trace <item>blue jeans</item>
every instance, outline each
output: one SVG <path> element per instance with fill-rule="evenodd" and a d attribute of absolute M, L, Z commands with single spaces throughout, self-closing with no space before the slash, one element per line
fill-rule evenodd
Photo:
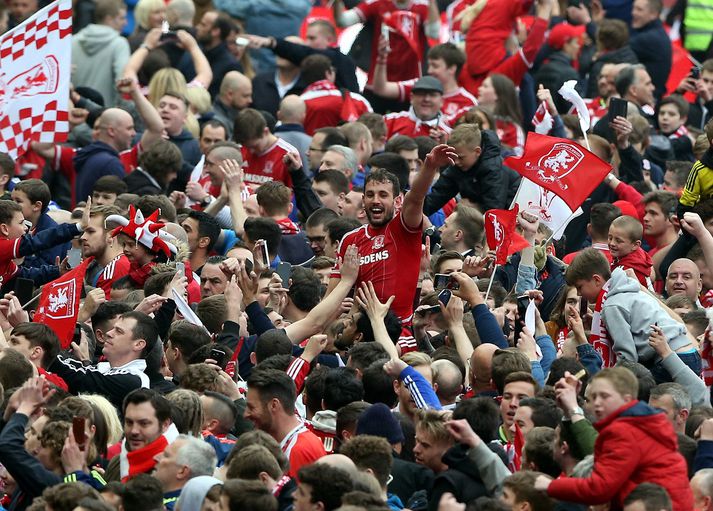
<path fill-rule="evenodd" d="M 700 353 L 696 350 L 688 353 L 675 353 L 696 375 L 701 376 L 702 366 Z M 672 377 L 664 367 L 661 362 L 657 362 L 651 369 L 651 372 L 657 384 L 673 381 Z"/>

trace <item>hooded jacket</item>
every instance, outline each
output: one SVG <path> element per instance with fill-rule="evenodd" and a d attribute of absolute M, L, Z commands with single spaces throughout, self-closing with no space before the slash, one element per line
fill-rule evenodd
<path fill-rule="evenodd" d="M 591 504 L 601 504 L 612 501 L 612 510 L 621 509 L 624 498 L 640 483 L 647 482 L 659 484 L 666 489 L 672 500 L 674 511 L 693 510 L 693 497 L 689 486 L 686 461 L 678 452 L 677 437 L 665 414 L 639 401 L 631 401 L 594 425 L 599 434 L 595 443 L 594 457 L 595 461 L 592 475 L 587 478 L 563 478 L 552 481 L 548 489 L 548 494 L 558 500 Z"/>
<path fill-rule="evenodd" d="M 105 105 L 109 107 L 116 105 L 118 96 L 115 86 L 116 81 L 122 76 L 123 70 L 130 56 L 130 50 L 128 41 L 112 28 L 106 25 L 90 24 L 74 36 L 72 43 L 72 61 L 75 66 L 72 76 L 72 83 L 76 86 L 83 86 L 90 87 L 101 93 L 105 101 Z"/>
<path fill-rule="evenodd" d="M 691 343 L 686 335 L 686 329 L 684 325 L 673 320 L 659 304 L 657 300 L 647 293 L 641 291 L 639 282 L 627 276 L 622 268 L 617 268 L 612 272 L 607 296 L 602 306 L 602 316 L 617 356 L 650 367 L 659 359 L 648 343 L 651 326 L 656 323 L 662 329 L 673 352 Z"/>
<path fill-rule="evenodd" d="M 638 249 L 620 258 L 615 258 L 611 264 L 612 269 L 616 268 L 629 269 L 633 269 L 640 284 L 645 287 L 649 287 L 651 271 L 653 267 L 653 263 L 650 255 L 639 246 Z"/>
<path fill-rule="evenodd" d="M 121 179 L 125 178 L 126 173 L 119 157 L 119 153 L 112 147 L 105 143 L 100 141 L 95 141 L 76 152 L 73 161 L 76 172 L 75 192 L 77 200 L 85 200 L 92 192 L 95 183 L 101 177 L 109 175 L 113 175 Z"/>
<path fill-rule="evenodd" d="M 455 166 L 449 166 L 443 171 L 425 199 L 424 212 L 428 217 L 443 207 L 447 202 L 458 194 L 480 205 L 483 211 L 491 209 L 503 209 L 509 206 L 508 197 L 512 197 L 519 184 L 519 177 L 511 179 L 510 174 L 517 174 L 512 170 L 505 166 L 502 159 L 500 143 L 495 133 L 490 130 L 482 130 L 481 148 L 482 152 L 474 165 L 465 171 Z"/>

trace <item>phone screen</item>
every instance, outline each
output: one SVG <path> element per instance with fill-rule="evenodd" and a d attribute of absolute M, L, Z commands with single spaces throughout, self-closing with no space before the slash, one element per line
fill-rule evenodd
<path fill-rule="evenodd" d="M 74 417 L 72 423 L 73 433 L 76 441 L 81 450 L 83 448 L 86 442 L 86 433 L 85 426 L 86 418 L 82 417 Z"/>
<path fill-rule="evenodd" d="M 514 327 L 514 334 L 515 332 L 514 342 L 517 343 L 521 332 L 525 324 L 525 318 L 527 309 L 529 305 L 530 300 L 528 296 L 521 296 L 517 298 L 517 308 L 518 316 L 516 319 Z"/>

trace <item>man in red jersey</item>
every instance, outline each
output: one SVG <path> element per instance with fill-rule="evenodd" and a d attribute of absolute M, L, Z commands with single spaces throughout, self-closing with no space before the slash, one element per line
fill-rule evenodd
<path fill-rule="evenodd" d="M 348 245 L 357 245 L 360 266 L 356 286 L 363 282 L 371 282 L 380 300 L 385 303 L 391 295 L 395 296 L 391 309 L 406 323 L 412 317 L 414 296 L 417 284 L 422 248 L 421 242 L 422 232 L 423 206 L 426 194 L 435 176 L 442 167 L 453 163 L 457 155 L 448 145 L 438 145 L 428 155 L 411 188 L 405 196 L 400 195 L 398 178 L 384 169 L 372 169 L 366 180 L 363 200 L 368 223 L 344 235 L 337 252 L 337 262 L 331 276 L 327 294 L 336 286 L 340 278 L 340 265 Z"/>
<path fill-rule="evenodd" d="M 83 258 L 94 256 L 94 260 L 89 264 L 85 277 L 85 282 L 95 287 L 99 287 L 105 291 L 106 298 L 109 299 L 112 283 L 129 273 L 130 262 L 124 254 L 121 246 L 113 241 L 112 230 L 118 225 L 111 223 L 107 225 L 106 220 L 109 215 L 122 213 L 119 208 L 112 206 L 96 206 L 90 210 L 89 223 L 80 238 L 81 248 Z"/>
<path fill-rule="evenodd" d="M 262 114 L 254 109 L 246 108 L 236 116 L 234 137 L 236 141 L 242 145 L 242 155 L 245 163 L 243 167 L 244 175 L 244 183 L 250 187 L 253 193 L 263 183 L 275 180 L 281 181 L 291 189 L 292 183 L 289 171 L 283 160 L 284 156 L 289 153 L 295 153 L 299 151 L 288 143 L 272 134 L 269 130 Z"/>
<path fill-rule="evenodd" d="M 399 134 L 414 138 L 418 136 L 429 136 L 440 142 L 444 142 L 451 130 L 441 110 L 443 103 L 443 85 L 439 80 L 431 76 L 421 77 L 413 86 L 411 93 L 411 107 L 408 111 L 396 112 L 385 115 L 384 120 L 387 127 L 387 139 Z"/>

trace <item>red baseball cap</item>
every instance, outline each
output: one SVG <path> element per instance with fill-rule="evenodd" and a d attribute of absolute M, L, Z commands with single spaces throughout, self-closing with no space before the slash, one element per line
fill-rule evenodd
<path fill-rule="evenodd" d="M 565 22 L 556 25 L 550 30 L 547 42 L 550 47 L 556 50 L 560 50 L 568 40 L 575 38 L 581 37 L 587 28 L 583 25 L 571 25 Z"/>

